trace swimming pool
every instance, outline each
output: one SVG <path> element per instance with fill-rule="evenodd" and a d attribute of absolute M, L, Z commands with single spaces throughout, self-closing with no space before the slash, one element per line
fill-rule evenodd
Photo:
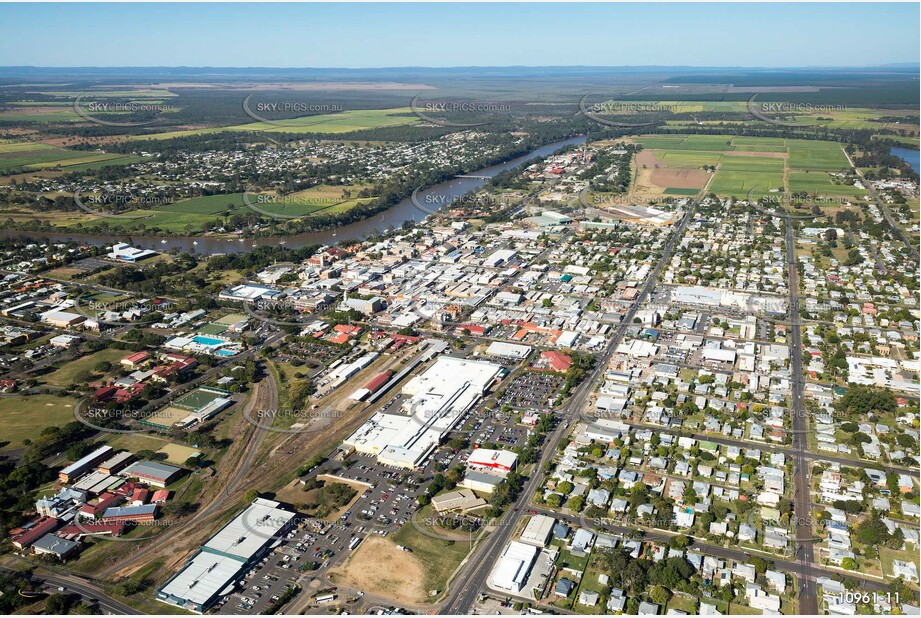
<path fill-rule="evenodd" d="M 215 352 L 216 355 L 223 356 L 232 356 L 237 354 L 237 351 L 232 349 L 220 349 Z"/>
<path fill-rule="evenodd" d="M 218 346 L 227 343 L 227 341 L 223 339 L 215 338 L 198 335 L 194 337 L 193 336 L 192 341 L 200 345 L 212 347 Z"/>

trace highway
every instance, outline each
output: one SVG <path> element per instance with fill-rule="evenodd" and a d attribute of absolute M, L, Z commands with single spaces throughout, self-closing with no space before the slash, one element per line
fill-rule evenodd
<path fill-rule="evenodd" d="M 670 260 L 675 245 L 682 236 L 695 210 L 692 205 L 667 242 L 660 257 L 641 291 L 618 326 L 591 374 L 585 378 L 559 413 L 561 421 L 545 443 L 540 460 L 534 465 L 533 470 L 518 498 L 500 522 L 498 529 L 485 539 L 469 558 L 467 572 L 459 574 L 455 581 L 460 582 L 447 598 L 441 608 L 441 613 L 454 614 L 469 614 L 487 580 L 489 573 L 510 539 L 518 521 L 525 513 L 525 508 L 542 480 L 543 469 L 555 454 L 557 445 L 568 432 L 572 421 L 578 418 L 599 377 L 604 372 L 608 361 L 630 325 L 636 313 L 654 287 L 664 265 Z"/>

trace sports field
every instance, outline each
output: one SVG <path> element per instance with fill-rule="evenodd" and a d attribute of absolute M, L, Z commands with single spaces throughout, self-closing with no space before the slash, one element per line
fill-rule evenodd
<path fill-rule="evenodd" d="M 225 391 L 214 389 L 200 387 L 184 395 L 173 402 L 174 406 L 191 411 L 199 411 L 216 399 L 230 395 Z"/>

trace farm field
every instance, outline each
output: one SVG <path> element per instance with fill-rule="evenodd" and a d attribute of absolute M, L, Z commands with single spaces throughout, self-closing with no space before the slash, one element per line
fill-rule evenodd
<path fill-rule="evenodd" d="M 0 143 L 0 174 L 7 174 L 18 171 L 37 170 L 60 167 L 67 170 L 77 171 L 84 169 L 93 169 L 98 166 L 124 164 L 128 162 L 136 162 L 141 157 L 132 157 L 114 153 L 91 152 L 66 150 L 42 143 L 18 142 Z"/>
<path fill-rule="evenodd" d="M 334 114 L 326 114 L 279 120 L 282 125 L 263 122 L 256 122 L 231 126 L 184 130 L 134 136 L 128 140 L 156 140 L 197 135 L 211 134 L 229 131 L 242 131 L 299 133 L 308 134 L 313 133 L 334 134 L 386 127 L 419 123 L 421 119 L 413 115 L 408 107 L 377 110 L 349 110 Z"/>
<path fill-rule="evenodd" d="M 705 190 L 726 197 L 746 198 L 750 191 L 755 198 L 782 191 L 803 192 L 831 197 L 862 197 L 867 192 L 847 184 L 834 184 L 829 173 L 850 170 L 849 163 L 839 143 L 799 139 L 677 134 L 673 135 L 645 135 L 632 138 L 634 142 L 643 145 L 645 149 L 636 158 L 641 167 L 635 186 L 643 196 L 650 192 L 671 195 L 690 195 L 690 189 L 698 185 L 684 181 L 682 174 L 703 173 L 703 167 L 716 167 L 716 173 Z"/>

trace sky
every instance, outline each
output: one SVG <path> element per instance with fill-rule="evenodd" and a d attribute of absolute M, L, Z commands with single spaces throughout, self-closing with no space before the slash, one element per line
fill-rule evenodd
<path fill-rule="evenodd" d="M 919 62 L 919 4 L 915 3 L 713 4 L 242 4 L 0 4 L 0 66 L 80 66 L 340 67 L 344 68 L 482 66 L 651 66 L 733 66 L 737 67 L 858 66 Z"/>

